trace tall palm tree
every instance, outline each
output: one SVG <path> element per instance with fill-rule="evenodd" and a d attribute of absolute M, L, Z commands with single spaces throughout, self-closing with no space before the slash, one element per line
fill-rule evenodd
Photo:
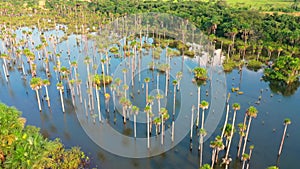
<path fill-rule="evenodd" d="M 160 110 L 161 106 L 160 100 L 164 98 L 164 95 L 160 94 L 159 90 L 156 96 L 156 97 L 158 104 L 158 112 Z"/>
<path fill-rule="evenodd" d="M 284 142 L 287 129 L 288 125 L 292 124 L 291 123 L 291 120 L 288 118 L 287 117 L 284 121 L 284 127 L 285 125 L 284 130 L 281 142 L 278 154 L 279 157 L 281 155 L 282 149 Z"/>
<path fill-rule="evenodd" d="M 174 88 L 173 93 L 173 117 L 175 114 L 175 107 L 176 103 L 175 105 L 176 99 L 176 85 L 178 84 L 177 80 L 173 80 L 172 85 L 173 83 L 173 90 Z"/>
<path fill-rule="evenodd" d="M 243 154 L 245 153 L 246 145 L 249 133 L 251 123 L 252 119 L 252 118 L 256 118 L 257 116 L 258 111 L 254 106 L 250 106 L 247 111 L 247 113 L 249 117 L 249 119 L 247 129 L 246 134 L 244 138 L 244 144 L 242 154 Z"/>
<path fill-rule="evenodd" d="M 123 75 L 124 84 L 126 84 L 126 77 L 127 69 L 125 68 L 122 69 Z"/>
<path fill-rule="evenodd" d="M 199 118 L 200 114 L 200 109 L 199 108 L 201 93 L 201 89 L 199 84 L 197 88 L 197 94 L 198 92 L 197 96 L 198 94 L 197 101 L 197 106 L 198 104 L 197 109 L 197 113 L 196 124 L 197 129 L 199 125 L 199 120 L 200 116 Z"/>
<path fill-rule="evenodd" d="M 151 110 L 149 114 L 149 130 L 151 136 L 152 130 L 152 117 L 155 115 L 151 112 L 153 111 L 152 108 L 152 107 L 155 97 L 150 95 L 149 97 L 148 95 L 147 104 L 148 105 L 149 105 Z"/>
<path fill-rule="evenodd" d="M 217 164 L 218 160 L 218 156 L 220 151 L 223 150 L 224 150 L 225 147 L 222 141 L 222 138 L 219 136 L 216 137 L 217 144 L 216 148 L 215 161 Z"/>
<path fill-rule="evenodd" d="M 198 150 L 199 149 L 200 150 L 200 154 L 199 158 L 200 168 L 202 165 L 202 159 L 203 145 L 203 137 L 205 137 L 207 133 L 205 129 L 203 128 L 201 128 L 199 132 L 201 140 L 200 138 L 200 142 Z"/>
<path fill-rule="evenodd" d="M 42 82 L 41 78 L 37 77 L 38 78 L 34 77 L 33 77 L 30 82 L 30 88 L 31 86 L 32 90 L 35 90 L 36 94 L 36 95 L 38 102 L 39 111 L 41 111 L 41 107 L 39 95 L 39 91 L 38 91 L 41 87 L 42 86 Z"/>
<path fill-rule="evenodd" d="M 109 103 L 110 97 L 111 97 L 109 93 L 105 93 L 104 95 L 105 99 L 105 103 L 106 111 L 109 112 Z"/>
<path fill-rule="evenodd" d="M 234 111 L 233 117 L 232 124 L 231 132 L 229 141 L 226 151 L 225 160 L 227 160 L 229 155 L 230 148 L 233 136 L 235 127 L 235 123 L 236 115 L 237 110 L 240 110 L 240 104 L 238 103 L 234 103 L 232 106 L 232 107 Z M 226 168 L 228 168 L 228 166 L 226 163 Z"/>
<path fill-rule="evenodd" d="M 150 126 L 149 121 L 149 115 L 151 112 L 151 108 L 148 104 L 144 109 L 144 110 L 147 115 L 147 147 L 149 150 L 150 146 L 150 127 L 149 124 Z"/>
<path fill-rule="evenodd" d="M 50 107 L 50 100 L 48 92 L 48 90 L 47 86 L 51 85 L 50 84 L 50 81 L 48 79 L 44 79 L 42 82 L 43 85 L 45 89 L 46 93 L 46 99 L 48 103 L 48 107 Z"/>
<path fill-rule="evenodd" d="M 239 137 L 239 141 L 237 153 L 237 157 L 241 156 L 240 155 L 240 151 L 243 139 L 245 136 L 245 132 L 244 131 L 246 130 L 247 126 L 246 124 L 240 123 L 238 124 L 240 139 Z"/>
<path fill-rule="evenodd" d="M 228 121 L 229 107 L 229 103 L 230 93 L 228 93 L 228 95 L 226 103 L 227 107 L 226 105 L 226 113 L 225 120 L 223 128 L 221 135 L 222 139 L 223 138 L 226 127 Z"/>
<path fill-rule="evenodd" d="M 201 109 L 202 107 L 203 112 L 202 110 L 202 117 L 201 121 L 202 119 L 201 125 L 201 129 L 204 129 L 204 112 L 207 108 L 208 110 L 209 104 L 207 101 L 203 100 L 199 106 Z"/>
<path fill-rule="evenodd" d="M 156 127 L 156 137 L 160 132 L 159 133 L 160 129 L 161 122 L 162 122 L 160 117 L 158 116 L 159 117 L 155 117 L 153 121 Z"/>
<path fill-rule="evenodd" d="M 8 76 L 9 78 L 9 74 L 7 65 L 6 61 L 7 63 L 7 60 L 10 60 L 10 56 L 8 54 L 2 53 L 0 56 L 3 60 L 4 65 L 3 69 L 5 70 L 3 70 L 7 78 Z"/>
<path fill-rule="evenodd" d="M 119 88 L 122 82 L 123 81 L 119 78 L 116 78 L 114 81 L 114 82 L 116 85 L 116 90 L 118 97 L 120 94 L 120 89 Z"/>
<path fill-rule="evenodd" d="M 254 145 L 250 145 L 249 148 L 250 152 L 249 150 L 249 159 L 247 164 L 246 169 L 249 169 L 250 163 L 250 161 L 254 147 Z"/>
<path fill-rule="evenodd" d="M 104 65 L 106 61 L 106 59 L 101 59 L 102 75 L 103 79 L 103 88 L 104 86 L 103 90 L 104 88 L 104 93 L 106 93 L 105 80 L 106 76 L 105 75 Z"/>
<path fill-rule="evenodd" d="M 247 121 L 247 119 L 248 115 L 246 110 L 244 117 L 244 119 L 242 124 L 238 124 L 238 126 L 240 130 L 240 138 L 239 142 L 238 147 L 237 157 L 240 157 L 240 151 L 242 144 L 242 140 L 245 136 L 245 133 L 244 133 L 247 127 L 246 123 Z"/>
<path fill-rule="evenodd" d="M 99 93 L 101 81 L 101 78 L 99 74 L 95 74 L 93 77 L 92 82 L 93 80 L 93 85 L 96 91 L 97 107 L 98 110 L 99 122 L 103 121 L 102 120 L 101 113 L 100 100 Z"/>
<path fill-rule="evenodd" d="M 164 125 L 165 117 L 169 116 L 168 115 L 168 110 L 165 108 L 161 108 L 159 112 L 159 113 L 161 116 L 162 127 L 161 128 L 161 143 L 163 146 L 164 140 L 163 142 L 164 132 Z"/>
<path fill-rule="evenodd" d="M 242 169 L 246 168 L 245 167 L 246 161 L 249 160 L 249 155 L 245 153 L 243 155 L 242 153 L 242 158 L 241 159 L 243 162 Z"/>
<path fill-rule="evenodd" d="M 64 89 L 64 87 L 62 83 L 60 81 L 58 84 L 57 82 L 57 86 L 56 84 L 58 91 L 59 89 L 60 94 L 60 98 L 63 112 L 65 112 L 63 98 L 63 93 L 62 93 Z"/>
<path fill-rule="evenodd" d="M 180 88 L 180 82 L 182 78 L 183 73 L 180 71 L 176 73 L 176 78 L 178 82 L 177 89 L 178 91 Z"/>
<path fill-rule="evenodd" d="M 148 77 L 147 76 L 144 80 L 144 81 L 146 84 L 146 101 L 147 103 L 148 95 L 148 83 L 150 82 L 150 78 Z"/>
<path fill-rule="evenodd" d="M 126 124 L 126 118 L 127 120 L 126 114 L 127 102 L 128 102 L 126 97 L 122 97 L 119 102 L 120 102 L 121 105 L 122 103 L 122 109 L 123 119 L 123 123 Z"/>
<path fill-rule="evenodd" d="M 191 109 L 191 119 L 190 132 L 190 141 L 192 141 L 193 131 L 193 124 L 194 112 L 195 106 L 193 105 Z"/>
<path fill-rule="evenodd" d="M 136 106 L 132 106 L 132 111 L 134 115 L 134 138 L 136 138 L 136 116 L 137 116 L 139 112 L 139 108 Z"/>
<path fill-rule="evenodd" d="M 218 156 L 218 154 L 220 150 L 224 149 L 224 144 L 223 146 L 222 138 L 220 136 L 216 136 L 215 140 L 210 142 L 210 146 L 213 150 L 212 151 L 212 161 L 211 168 L 215 168 L 214 167 L 215 162 L 217 162 Z"/>

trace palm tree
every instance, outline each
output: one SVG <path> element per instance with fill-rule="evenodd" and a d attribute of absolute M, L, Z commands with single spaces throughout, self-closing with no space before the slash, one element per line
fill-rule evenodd
<path fill-rule="evenodd" d="M 238 147 L 237 157 L 240 157 L 240 151 L 242 144 L 242 140 L 245 136 L 245 133 L 244 133 L 247 127 L 246 123 L 248 115 L 246 110 L 244 117 L 244 119 L 242 124 L 238 124 L 239 130 L 240 128 L 240 132 L 239 135 L 240 133 L 240 138 L 239 142 Z"/>
<path fill-rule="evenodd" d="M 178 82 L 177 89 L 178 91 L 180 88 L 180 82 L 182 78 L 183 73 L 180 71 L 176 73 L 176 78 Z"/>
<path fill-rule="evenodd" d="M 128 101 L 126 97 L 122 97 L 119 102 L 120 102 L 121 105 L 122 103 L 122 109 L 123 119 L 123 123 L 126 124 L 126 118 L 127 120 L 126 115 L 126 111 L 125 113 L 126 110 Z"/>
<path fill-rule="evenodd" d="M 149 150 L 150 146 L 150 127 L 149 124 L 150 126 L 149 121 L 149 115 L 151 112 L 151 108 L 148 104 L 144 109 L 144 110 L 147 115 L 147 147 Z"/>
<path fill-rule="evenodd" d="M 153 102 L 155 98 L 155 97 L 150 95 L 149 97 L 148 95 L 147 104 L 148 105 L 149 105 L 151 110 L 149 116 L 149 130 L 151 136 L 152 130 L 152 118 L 154 115 L 152 112 L 152 108 Z"/>
<path fill-rule="evenodd" d="M 218 155 L 221 150 L 224 150 L 225 147 L 222 141 L 222 138 L 219 136 L 217 136 L 216 139 L 217 143 L 216 148 L 215 161 L 217 164 L 218 160 Z"/>
<path fill-rule="evenodd" d="M 202 165 L 202 159 L 203 145 L 203 137 L 205 137 L 207 133 L 205 129 L 203 128 L 201 128 L 199 132 L 200 136 L 199 147 L 198 149 L 200 150 L 200 154 L 199 158 L 200 164 L 200 168 Z"/>
<path fill-rule="evenodd" d="M 50 81 L 48 79 L 44 79 L 42 82 L 43 85 L 45 89 L 46 93 L 46 99 L 48 103 L 48 107 L 50 107 L 50 100 L 48 92 L 48 90 L 47 86 L 51 85 L 50 84 Z"/>
<path fill-rule="evenodd" d="M 245 167 L 246 161 L 249 159 L 249 155 L 245 153 L 243 154 L 242 155 L 242 160 L 243 162 L 242 169 L 246 168 Z"/>
<path fill-rule="evenodd" d="M 103 81 L 104 82 L 103 85 L 104 89 L 104 93 L 106 93 L 105 80 L 105 75 L 104 64 L 106 61 L 106 59 L 101 59 L 101 65 L 102 69 Z"/>
<path fill-rule="evenodd" d="M 232 140 L 235 127 L 236 111 L 239 110 L 240 110 L 240 104 L 236 103 L 235 102 L 232 106 L 232 107 L 234 111 L 233 119 L 232 121 L 232 125 L 230 137 L 226 152 L 225 158 L 227 161 L 229 154 L 230 148 Z M 228 166 L 226 163 L 226 168 L 228 168 Z"/>
<path fill-rule="evenodd" d="M 132 110 L 134 115 L 134 138 L 136 138 L 136 116 L 137 116 L 139 112 L 139 108 L 136 106 L 132 106 Z"/>
<path fill-rule="evenodd" d="M 246 124 L 240 123 L 238 125 L 240 138 L 239 141 L 237 155 L 238 158 L 240 155 L 240 151 L 242 143 L 242 141 L 245 136 L 245 132 L 244 131 L 246 130 L 247 126 Z"/>
<path fill-rule="evenodd" d="M 100 100 L 99 93 L 101 81 L 101 78 L 99 74 L 95 74 L 93 77 L 93 85 L 95 88 L 96 92 L 97 106 L 98 110 L 99 122 L 100 122 L 102 121 L 101 114 Z"/>
<path fill-rule="evenodd" d="M 57 82 L 57 86 L 56 84 L 58 90 L 60 91 L 60 98 L 63 112 L 65 112 L 63 98 L 63 93 L 62 93 L 64 89 L 64 87 L 62 83 L 60 81 L 58 84 Z"/>
<path fill-rule="evenodd" d="M 123 81 L 119 78 L 116 78 L 114 81 L 114 82 L 116 85 L 116 90 L 118 97 L 120 94 L 120 89 L 119 88 L 122 82 Z"/>
<path fill-rule="evenodd" d="M 173 84 L 174 87 L 172 88 L 174 89 L 173 92 L 174 92 L 173 95 L 173 117 L 175 114 L 175 109 L 176 95 L 176 85 L 178 84 L 177 80 L 173 80 L 172 84 Z"/>
<path fill-rule="evenodd" d="M 279 167 L 275 166 L 271 166 L 266 169 L 279 169 Z"/>
<path fill-rule="evenodd" d="M 249 133 L 251 123 L 252 119 L 252 118 L 256 118 L 257 116 L 258 111 L 254 106 L 250 106 L 247 111 L 247 113 L 249 117 L 249 118 L 246 134 L 244 140 L 244 144 L 242 154 L 243 154 L 245 153 L 246 145 Z"/>
<path fill-rule="evenodd" d="M 41 111 L 41 107 L 39 95 L 39 91 L 38 91 L 41 87 L 42 86 L 42 82 L 41 78 L 39 78 L 33 77 L 30 82 L 30 88 L 31 86 L 32 90 L 35 90 L 36 94 L 36 95 L 38 102 L 39 111 Z"/>
<path fill-rule="evenodd" d="M 159 134 L 161 122 L 161 118 L 159 117 L 155 117 L 153 121 L 156 127 L 156 136 Z"/>
<path fill-rule="evenodd" d="M 250 150 L 249 155 L 249 159 L 247 164 L 246 169 L 249 169 L 250 163 L 250 161 L 254 147 L 254 145 L 250 145 L 249 148 Z"/>
<path fill-rule="evenodd" d="M 197 67 L 195 69 L 194 67 L 193 73 L 194 71 L 194 76 L 196 80 L 206 80 L 207 78 L 207 70 L 205 68 Z"/>
<path fill-rule="evenodd" d="M 224 144 L 223 146 L 222 138 L 220 136 L 216 136 L 215 140 L 210 142 L 210 146 L 213 150 L 212 151 L 212 161 L 211 168 L 214 168 L 215 161 L 216 163 L 218 159 L 218 155 L 219 151 L 224 149 Z"/>
<path fill-rule="evenodd" d="M 126 84 L 126 77 L 127 69 L 125 68 L 122 69 L 123 75 L 124 84 Z"/>
<path fill-rule="evenodd" d="M 210 165 L 208 164 L 204 164 L 204 165 L 199 168 L 201 169 L 212 169 Z"/>
<path fill-rule="evenodd" d="M 148 77 L 147 76 L 144 80 L 144 81 L 146 84 L 146 101 L 147 103 L 148 95 L 148 83 L 150 82 L 150 78 Z"/>
<path fill-rule="evenodd" d="M 207 101 L 203 100 L 199 106 L 201 109 L 202 107 L 203 112 L 202 110 L 202 117 L 201 121 L 202 119 L 201 125 L 201 129 L 204 129 L 204 112 L 207 108 L 208 110 L 209 104 Z"/>
<path fill-rule="evenodd" d="M 190 132 L 190 141 L 192 141 L 193 131 L 193 124 L 194 112 L 195 106 L 193 105 L 191 109 L 191 119 Z"/>
<path fill-rule="evenodd" d="M 226 113 L 225 120 L 223 128 L 221 135 L 222 139 L 223 138 L 226 127 L 228 121 L 229 107 L 229 103 L 230 93 L 228 93 L 228 95 L 226 105 L 227 105 L 226 108 Z"/>
<path fill-rule="evenodd" d="M 159 111 L 161 107 L 160 100 L 164 98 L 164 95 L 160 94 L 159 90 L 158 93 L 156 96 L 156 97 L 158 104 L 158 111 Z"/>
<path fill-rule="evenodd" d="M 167 118 L 169 114 L 168 115 L 168 110 L 165 108 L 161 108 L 159 112 L 161 116 L 162 127 L 161 128 L 161 142 L 162 146 L 164 142 L 163 140 L 164 134 L 164 124 L 165 116 Z"/>
<path fill-rule="evenodd" d="M 284 121 L 284 125 L 285 125 L 283 134 L 280 146 L 278 154 L 279 157 L 281 155 L 282 149 L 284 142 L 287 129 L 288 125 L 292 124 L 291 123 L 291 120 L 288 118 L 287 117 Z"/>
<path fill-rule="evenodd" d="M 109 112 L 109 103 L 110 97 L 111 97 L 109 93 L 105 93 L 104 96 L 105 97 L 105 101 L 106 111 Z"/>
<path fill-rule="evenodd" d="M 124 93 L 124 97 L 128 98 L 127 97 L 127 91 L 129 88 L 130 87 L 126 84 L 124 84 L 123 87 Z"/>
<path fill-rule="evenodd" d="M 6 61 L 9 60 L 10 60 L 10 56 L 8 54 L 2 53 L 0 56 L 3 60 L 4 66 L 4 70 L 3 70 L 7 78 L 8 76 L 9 78 L 9 74 L 7 65 Z"/>
<path fill-rule="evenodd" d="M 197 90 L 198 95 L 197 100 L 197 106 L 198 104 L 197 109 L 197 113 L 196 126 L 198 129 L 199 121 L 200 111 L 199 107 L 201 94 L 201 90 L 200 85 L 198 85 Z"/>

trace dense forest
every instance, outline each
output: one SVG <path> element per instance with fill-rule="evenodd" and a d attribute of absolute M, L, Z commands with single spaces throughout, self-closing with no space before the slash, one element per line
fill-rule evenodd
<path fill-rule="evenodd" d="M 69 19 L 76 17 L 84 19 L 77 22 L 84 22 L 88 28 L 106 23 L 117 17 L 134 13 L 157 12 L 171 14 L 185 18 L 194 23 L 199 28 L 209 35 L 213 39 L 219 42 L 223 41 L 224 49 L 229 49 L 225 47 L 230 45 L 233 52 L 241 50 L 246 50 L 242 53 L 256 54 L 260 53 L 266 56 L 273 56 L 290 54 L 299 56 L 300 24 L 300 16 L 294 16 L 293 13 L 280 14 L 277 12 L 267 12 L 250 10 L 246 7 L 230 7 L 225 1 L 221 0 L 215 2 L 185 1 L 174 2 L 170 1 L 132 1 L 128 0 L 122 1 L 117 0 L 111 1 L 105 0 L 88 2 L 64 1 L 48 1 L 44 4 L 32 0 L 27 2 L 2 2 L 1 9 L 2 21 L 7 22 L 8 17 L 13 14 L 17 15 L 14 8 L 19 8 L 19 15 L 33 11 L 37 17 L 44 14 L 51 13 L 58 19 L 63 16 L 62 23 L 75 22 Z M 280 11 L 296 11 L 293 4 L 289 9 L 269 9 Z M 84 11 L 86 15 L 80 15 L 76 13 Z M 25 4 L 27 8 L 22 8 Z M 93 15 L 91 19 L 87 17 Z M 37 10 L 41 8 L 46 10 Z"/>

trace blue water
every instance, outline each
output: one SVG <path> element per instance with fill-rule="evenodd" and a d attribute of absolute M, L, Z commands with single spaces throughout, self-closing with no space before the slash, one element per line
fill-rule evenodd
<path fill-rule="evenodd" d="M 23 112 L 23 116 L 27 119 L 27 125 L 34 125 L 40 127 L 42 134 L 50 139 L 59 137 L 66 146 L 68 148 L 72 146 L 80 146 L 82 150 L 91 158 L 91 167 L 107 169 L 121 168 L 144 168 L 148 169 L 157 168 L 199 168 L 198 144 L 195 130 L 193 141 L 193 150 L 190 152 L 190 141 L 189 134 L 174 148 L 167 152 L 155 157 L 138 159 L 125 158 L 110 153 L 104 150 L 94 143 L 83 130 L 77 118 L 70 96 L 65 91 L 64 96 L 64 100 L 66 112 L 62 112 L 60 101 L 59 92 L 56 88 L 57 79 L 52 67 L 51 69 L 52 75 L 50 79 L 51 84 L 48 88 L 51 102 L 51 109 L 48 108 L 46 100 L 42 101 L 42 112 L 39 112 L 35 93 L 29 86 L 30 78 L 28 74 L 26 80 L 22 79 L 22 73 L 15 68 L 9 71 L 10 75 L 8 84 L 5 80 L 2 68 L 1 67 L 0 90 L 0 101 L 8 105 L 13 106 Z M 242 96 L 235 93 L 231 93 L 230 104 L 237 102 L 241 104 L 241 109 L 237 114 L 236 124 L 242 122 L 246 109 L 251 105 L 255 105 L 259 112 L 257 118 L 252 121 L 249 137 L 248 146 L 254 144 L 255 146 L 250 163 L 250 168 L 262 169 L 268 166 L 276 164 L 277 154 L 283 131 L 283 119 L 290 118 L 293 122 L 288 128 L 288 136 L 285 141 L 282 154 L 280 160 L 280 168 L 285 169 L 297 169 L 297 152 L 300 150 L 298 144 L 300 140 L 299 132 L 295 130 L 300 128 L 300 109 L 298 105 L 300 98 L 300 92 L 299 88 L 292 96 L 285 96 L 271 91 L 267 82 L 261 81 L 262 71 L 256 72 L 243 68 L 240 84 L 240 75 L 236 69 L 232 73 L 226 74 L 228 92 L 232 92 L 230 87 L 239 87 L 244 93 Z M 76 44 L 76 38 L 81 39 L 80 35 L 70 35 L 67 42 L 63 41 L 58 44 L 56 51 L 61 53 L 61 58 L 62 66 L 70 67 L 68 65 L 67 45 L 70 49 L 70 60 L 79 60 L 87 56 L 94 57 L 94 62 L 99 61 L 100 55 L 92 50 L 95 42 L 88 40 L 87 45 L 88 51 L 84 51 L 85 43 L 80 41 L 79 45 Z M 133 132 L 132 122 L 126 124 L 127 129 L 124 131 L 124 126 L 122 122 L 122 117 L 117 111 L 116 115 L 116 122 L 114 125 L 114 113 L 111 112 L 107 114 L 103 113 L 104 117 L 108 119 L 112 126 L 120 132 L 129 132 L 129 134 Z M 236 152 L 236 147 L 239 138 L 238 133 L 235 133 L 230 154 L 234 161 L 231 164 L 230 168 L 240 168 L 241 164 L 239 160 L 235 160 Z M 220 135 L 220 130 L 216 130 L 212 137 L 204 143 L 203 160 L 204 163 L 210 163 L 211 153 L 211 148 L 209 148 L 209 141 L 213 140 L 215 135 Z M 109 68 L 111 73 L 120 64 L 122 60 L 111 55 L 111 64 Z M 201 99 L 210 100 L 210 96 L 205 95 L 205 90 L 209 90 L 209 83 L 201 87 Z M 146 126 L 139 123 L 138 137 L 146 137 Z M 35 45 L 40 43 L 38 29 L 33 29 L 33 39 Z M 45 74 L 41 70 L 41 61 L 37 61 L 38 69 L 37 75 L 42 78 L 46 78 Z M 49 36 L 56 33 L 59 37 L 63 37 L 63 32 L 58 30 L 46 32 L 45 36 Z M 146 77 L 152 77 L 152 71 L 149 70 L 142 73 L 142 80 Z M 170 96 L 167 101 L 167 108 L 172 111 L 172 97 Z M 149 92 L 156 87 L 156 82 L 150 82 L 149 87 Z M 259 97 L 261 89 L 263 89 L 261 102 L 259 105 L 255 104 Z M 143 99 L 136 99 L 133 104 L 144 105 Z M 192 67 L 196 65 L 192 60 L 187 59 L 185 63 Z M 81 71 L 80 78 L 84 80 L 87 76 L 86 71 Z M 162 73 L 160 84 L 164 90 L 164 76 Z M 21 30 L 17 30 L 17 39 L 22 38 Z M 85 70 L 85 64 L 79 62 L 79 67 Z M 46 49 L 53 52 L 51 44 Z M 43 87 L 40 91 L 40 96 L 44 95 Z M 223 119 L 219 124 L 219 129 L 223 126 Z M 230 111 L 229 118 L 230 123 L 232 116 L 232 111 Z M 101 72 L 101 65 L 98 66 L 97 72 Z M 145 98 L 144 93 L 136 98 Z M 81 89 L 86 90 L 84 82 Z M 180 102 L 180 97 L 178 93 L 177 102 Z M 25 61 L 25 69 L 28 69 L 28 65 Z M 169 89 L 173 91 L 172 84 Z M 171 119 L 166 124 L 170 125 Z M 104 103 L 100 106 L 104 109 Z M 224 156 L 224 150 L 220 155 Z M 55 64 L 50 61 L 50 65 Z M 100 99 L 104 99 L 102 95 Z M 110 108 L 112 111 L 112 104 Z"/>

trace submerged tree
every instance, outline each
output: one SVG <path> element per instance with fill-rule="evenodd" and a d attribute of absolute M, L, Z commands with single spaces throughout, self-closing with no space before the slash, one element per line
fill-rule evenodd
<path fill-rule="evenodd" d="M 279 149 L 278 156 L 280 156 L 282 151 L 282 149 L 284 142 L 285 138 L 288 125 L 292 124 L 291 123 L 291 120 L 288 118 L 287 117 L 284 121 L 284 127 L 285 125 L 282 138 L 281 143 Z"/>
<path fill-rule="evenodd" d="M 41 87 L 43 83 L 42 82 L 41 78 L 35 77 L 33 77 L 30 82 L 30 88 L 31 86 L 32 90 L 35 90 L 36 94 L 36 95 L 38 102 L 39 111 L 41 111 L 41 105 L 40 101 L 39 90 Z"/>

